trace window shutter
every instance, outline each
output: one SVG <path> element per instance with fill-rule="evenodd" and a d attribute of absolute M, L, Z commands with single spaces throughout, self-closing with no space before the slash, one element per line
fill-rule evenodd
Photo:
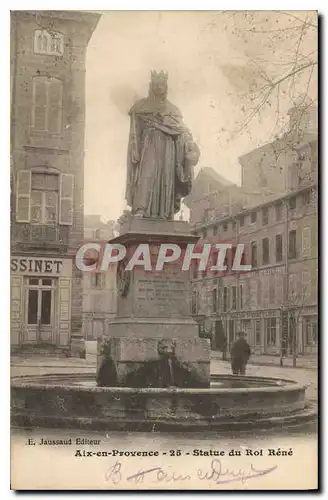
<path fill-rule="evenodd" d="M 32 119 L 32 129 L 40 131 L 45 131 L 47 128 L 46 120 L 47 102 L 47 96 L 46 77 L 34 77 L 33 80 L 33 96 Z"/>
<path fill-rule="evenodd" d="M 60 179 L 60 214 L 59 223 L 62 225 L 73 225 L 73 202 L 74 180 L 74 176 L 70 174 L 61 174 Z"/>
<path fill-rule="evenodd" d="M 48 79 L 48 104 L 49 108 L 48 113 L 49 113 L 48 120 L 48 128 L 49 132 L 56 133 L 61 132 L 62 128 L 62 111 L 63 89 L 63 85 L 61 80 L 54 78 Z"/>
<path fill-rule="evenodd" d="M 33 95 L 32 118 L 32 129 L 39 131 L 44 131 L 57 134 L 61 132 L 62 128 L 62 116 L 63 94 L 63 82 L 57 78 L 40 76 L 33 79 Z"/>
<path fill-rule="evenodd" d="M 31 171 L 23 170 L 18 172 L 17 182 L 16 199 L 16 221 L 22 223 L 26 223 L 30 222 L 30 208 L 31 186 Z"/>

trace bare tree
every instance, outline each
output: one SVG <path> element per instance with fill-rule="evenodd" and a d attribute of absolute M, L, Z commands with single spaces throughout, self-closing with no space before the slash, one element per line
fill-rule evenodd
<path fill-rule="evenodd" d="M 282 11 L 270 12 L 249 12 L 240 12 L 226 13 L 227 18 L 226 29 L 227 34 L 236 38 L 245 46 L 244 53 L 246 57 L 244 91 L 238 93 L 242 105 L 241 109 L 244 114 L 243 118 L 236 128 L 238 132 L 245 130 L 254 118 L 264 113 L 274 111 L 276 119 L 272 132 L 273 135 L 279 135 L 285 126 L 285 110 L 291 108 L 299 109 L 298 115 L 294 121 L 290 133 L 297 131 L 304 115 L 309 107 L 315 103 L 317 98 L 316 80 L 317 74 L 317 34 L 318 24 L 316 12 L 286 12 Z"/>
<path fill-rule="evenodd" d="M 289 296 L 287 304 L 285 306 L 289 313 L 289 324 L 288 329 L 291 341 L 291 345 L 293 358 L 293 366 L 296 367 L 297 353 L 297 329 L 301 316 L 301 314 L 304 309 L 304 307 L 308 305 L 308 299 L 311 294 L 311 288 L 313 284 L 311 279 L 307 284 L 304 284 L 299 288 L 293 285 L 289 287 Z"/>

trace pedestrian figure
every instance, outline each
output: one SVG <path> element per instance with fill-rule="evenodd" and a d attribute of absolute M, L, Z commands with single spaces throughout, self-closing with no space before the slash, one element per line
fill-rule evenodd
<path fill-rule="evenodd" d="M 245 336 L 244 332 L 239 332 L 239 337 L 234 343 L 231 349 L 231 363 L 232 373 L 235 375 L 245 375 L 246 367 L 248 361 L 251 354 L 250 346 L 247 342 L 244 337 Z"/>

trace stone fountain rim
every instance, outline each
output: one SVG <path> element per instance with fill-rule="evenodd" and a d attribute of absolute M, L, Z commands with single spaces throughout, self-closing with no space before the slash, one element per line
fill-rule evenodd
<path fill-rule="evenodd" d="M 61 380 L 66 380 L 68 376 L 73 379 L 89 379 L 95 375 L 88 373 L 69 373 L 63 374 L 50 373 L 42 375 L 32 375 L 17 377 L 13 377 L 11 381 L 11 389 L 40 389 L 54 391 L 59 389 L 66 391 L 94 393 L 129 394 L 209 394 L 247 394 L 284 392 L 299 391 L 306 390 L 307 385 L 296 382 L 292 380 L 268 377 L 256 377 L 228 375 L 212 375 L 211 379 L 213 382 L 221 380 L 260 381 L 276 382 L 276 385 L 272 386 L 257 387 L 219 388 L 214 387 L 210 388 L 179 388 L 175 387 L 169 388 L 143 388 L 121 387 L 92 387 L 62 384 L 58 383 L 47 385 L 46 380 L 56 379 Z M 41 378 L 44 379 L 45 383 L 34 381 Z"/>

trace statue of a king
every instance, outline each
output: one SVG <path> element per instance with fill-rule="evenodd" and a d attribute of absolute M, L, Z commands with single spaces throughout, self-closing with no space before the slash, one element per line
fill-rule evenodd
<path fill-rule="evenodd" d="M 177 107 L 167 100 L 167 73 L 152 71 L 149 93 L 148 97 L 140 100 L 134 104 L 129 113 L 130 117 L 130 133 L 128 151 L 126 197 L 128 205 L 132 208 L 132 214 L 139 217 L 158 218 L 172 220 L 174 216 L 180 209 L 181 199 L 190 193 L 193 179 L 193 170 L 198 161 L 200 154 L 199 149 L 193 140 L 192 134 L 185 125 L 181 114 Z"/>

